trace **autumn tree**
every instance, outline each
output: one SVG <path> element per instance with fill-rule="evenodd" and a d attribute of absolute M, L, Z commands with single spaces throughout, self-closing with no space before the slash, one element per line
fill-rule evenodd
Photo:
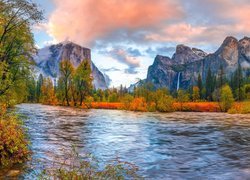
<path fill-rule="evenodd" d="M 52 81 L 51 78 L 45 78 L 41 87 L 42 97 L 42 103 L 47 104 L 53 105 L 56 104 L 57 99 L 56 101 L 56 99 L 54 86 Z"/>
<path fill-rule="evenodd" d="M 201 100 L 200 99 L 200 91 L 199 87 L 195 86 L 193 88 L 192 94 L 192 98 L 194 102 Z"/>
<path fill-rule="evenodd" d="M 181 111 L 183 108 L 183 103 L 190 101 L 189 100 L 189 94 L 184 91 L 185 90 L 179 89 L 177 93 L 177 100 L 180 104 Z"/>
<path fill-rule="evenodd" d="M 233 94 L 231 89 L 229 85 L 226 85 L 222 87 L 221 92 L 220 100 L 219 104 L 222 111 L 225 112 L 226 112 L 231 108 L 234 101 Z"/>

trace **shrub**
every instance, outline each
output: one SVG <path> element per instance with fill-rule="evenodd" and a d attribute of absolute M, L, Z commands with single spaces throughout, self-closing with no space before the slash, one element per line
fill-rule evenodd
<path fill-rule="evenodd" d="M 62 164 L 59 165 L 59 167 L 54 167 L 45 169 L 39 176 L 40 179 L 59 179 L 64 180 L 75 179 L 79 180 L 92 179 L 142 179 L 137 173 L 138 167 L 133 164 L 126 162 L 121 161 L 117 158 L 111 162 L 106 165 L 102 169 L 99 165 L 99 161 L 98 161 L 90 155 L 80 156 L 73 147 L 73 151 L 68 154 Z"/>
<path fill-rule="evenodd" d="M 154 102 L 149 102 L 147 106 L 147 110 L 150 112 L 155 112 L 156 110 L 156 103 Z"/>
<path fill-rule="evenodd" d="M 232 106 L 234 102 L 233 94 L 231 89 L 229 85 L 226 85 L 222 87 L 221 91 L 220 102 L 219 102 L 221 110 L 224 112 L 227 112 Z"/>
<path fill-rule="evenodd" d="M 24 130 L 22 127 L 21 121 L 16 116 L 9 114 L 5 114 L 0 116 L 0 166 L 9 166 L 13 164 L 19 163 L 23 163 L 28 158 L 30 153 L 28 149 L 28 143 L 26 135 Z"/>
<path fill-rule="evenodd" d="M 137 98 L 136 98 L 131 102 L 130 109 L 130 110 L 135 111 L 139 111 L 146 112 L 147 110 L 147 104 L 145 98 L 141 97 Z"/>
<path fill-rule="evenodd" d="M 234 103 L 234 104 L 228 111 L 228 113 L 233 114 L 249 114 L 250 112 L 250 102 L 246 101 L 248 102 Z"/>
<path fill-rule="evenodd" d="M 195 86 L 193 88 L 192 98 L 194 102 L 196 102 L 200 100 L 200 91 L 199 87 Z"/>
<path fill-rule="evenodd" d="M 174 101 L 172 97 L 167 95 L 163 95 L 165 96 L 160 97 L 157 101 L 156 109 L 161 112 L 173 112 L 174 110 L 173 105 Z"/>
<path fill-rule="evenodd" d="M 122 104 L 123 102 L 123 107 L 125 110 L 129 110 L 131 102 L 133 101 L 133 96 L 129 94 L 126 94 L 121 100 Z"/>

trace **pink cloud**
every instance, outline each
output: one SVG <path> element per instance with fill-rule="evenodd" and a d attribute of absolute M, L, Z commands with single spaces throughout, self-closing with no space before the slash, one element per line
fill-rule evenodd
<path fill-rule="evenodd" d="M 175 1 L 167 0 L 91 0 L 63 0 L 65 1 L 58 0 L 54 0 L 56 8 L 55 10 L 49 18 L 48 29 L 49 34 L 53 36 L 56 40 L 61 41 L 66 38 L 82 44 L 91 44 L 94 40 L 105 37 L 111 34 L 115 31 L 121 30 L 134 31 L 145 28 L 154 28 L 168 21 L 181 17 L 183 13 L 181 8 Z"/>

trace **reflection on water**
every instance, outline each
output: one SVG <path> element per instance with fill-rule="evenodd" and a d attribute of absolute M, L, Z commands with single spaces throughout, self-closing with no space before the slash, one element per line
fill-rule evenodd
<path fill-rule="evenodd" d="M 173 113 L 169 114 L 153 113 L 138 113 L 122 111 L 108 110 L 85 110 L 62 107 L 56 107 L 32 104 L 23 104 L 18 106 L 17 110 L 28 117 L 25 121 L 30 137 L 32 143 L 31 148 L 34 153 L 33 155 L 32 168 L 38 170 L 44 168 L 37 163 L 37 159 L 47 163 L 52 164 L 56 161 L 56 157 L 63 157 L 66 149 L 70 150 L 72 143 L 83 153 L 87 152 L 106 162 L 118 156 L 123 160 L 134 163 L 140 167 L 140 174 L 147 178 L 158 179 L 178 179 L 182 178 L 195 179 L 247 179 L 250 175 L 250 115 L 231 115 L 216 113 Z M 24 173 L 24 178 L 33 178 L 29 173 Z"/>

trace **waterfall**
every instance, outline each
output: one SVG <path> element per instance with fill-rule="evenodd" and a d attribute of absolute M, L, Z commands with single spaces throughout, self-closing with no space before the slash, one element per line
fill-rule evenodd
<path fill-rule="evenodd" d="M 182 73 L 178 72 L 178 76 L 177 85 L 177 92 L 179 90 L 180 82 L 180 74 Z"/>

